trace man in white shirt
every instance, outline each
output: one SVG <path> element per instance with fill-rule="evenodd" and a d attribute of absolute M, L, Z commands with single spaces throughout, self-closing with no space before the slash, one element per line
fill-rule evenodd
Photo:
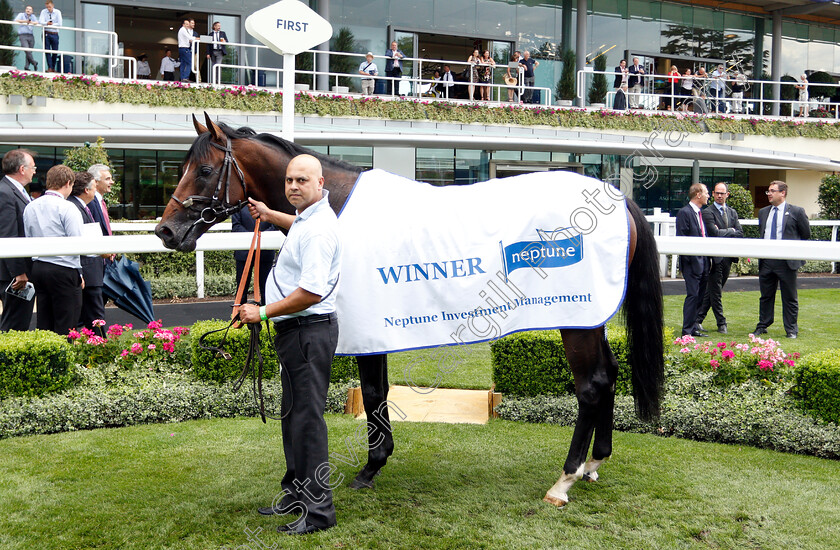
<path fill-rule="evenodd" d="M 40 14 L 39 20 L 40 24 L 45 26 L 45 43 L 44 48 L 48 50 L 58 50 L 59 44 L 59 31 L 57 27 L 61 27 L 63 23 L 61 11 L 54 8 L 54 4 L 52 0 L 46 0 L 45 7 Z M 54 54 L 47 54 L 46 57 L 48 67 L 46 72 L 56 72 L 56 66 L 58 55 Z"/>
<path fill-rule="evenodd" d="M 207 56 L 210 65 L 208 68 L 211 72 L 214 65 L 222 63 L 223 59 L 227 52 L 225 45 L 224 45 L 227 41 L 227 37 L 225 32 L 221 30 L 221 23 L 217 21 L 213 23 L 212 30 L 209 34 L 213 43 L 209 45 Z M 218 44 L 220 41 L 222 44 Z"/>
<path fill-rule="evenodd" d="M 180 80 L 183 82 L 188 82 L 192 71 L 192 55 L 191 46 L 192 42 L 196 40 L 193 34 L 193 31 L 189 19 L 184 19 L 181 27 L 178 32 L 179 62 L 180 60 Z"/>
<path fill-rule="evenodd" d="M 360 64 L 359 70 L 359 74 L 371 77 L 378 76 L 378 70 L 377 66 L 374 62 L 374 57 L 372 52 L 367 52 L 365 61 Z M 361 81 L 362 94 L 367 95 L 371 95 L 374 93 L 375 81 L 373 78 L 362 78 Z"/>
<path fill-rule="evenodd" d="M 37 256 L 33 258 L 32 281 L 37 289 L 37 328 L 65 334 L 76 328 L 82 305 L 82 292 L 84 282 L 79 254 L 60 256 Z M 81 236 L 83 220 L 79 210 L 65 199 L 70 196 L 75 178 L 74 172 L 68 166 L 56 165 L 47 172 L 46 190 L 43 196 L 36 201 L 31 201 L 24 211 L 24 229 L 27 237 L 60 237 Z"/>
<path fill-rule="evenodd" d="M 716 112 L 724 112 L 726 111 L 724 103 L 726 85 L 725 82 L 727 75 L 723 64 L 719 64 L 716 69 L 716 70 L 711 73 L 711 81 L 709 85 L 710 91 L 712 92 L 714 107 Z"/>
<path fill-rule="evenodd" d="M 445 64 L 443 67 L 443 72 L 441 78 L 442 83 L 438 85 L 438 86 L 443 88 L 438 90 L 442 97 L 448 98 L 451 96 L 452 90 L 451 90 L 454 85 L 454 78 L 451 72 L 451 69 L 449 65 Z"/>
<path fill-rule="evenodd" d="M 283 534 L 307 534 L 330 528 L 337 523 L 329 480 L 328 455 L 327 427 L 323 417 L 333 356 L 337 345 L 338 331 L 335 304 L 340 268 L 341 247 L 337 229 L 337 219 L 329 204 L 328 192 L 323 189 L 324 180 L 320 162 L 311 155 L 299 155 L 290 161 L 286 170 L 285 193 L 297 214 L 266 283 L 266 306 L 242 305 L 239 317 L 249 324 L 271 319 L 275 322 L 275 347 L 282 364 L 282 432 L 287 471 L 281 482 L 285 495 L 277 505 L 259 509 L 260 514 L 270 515 L 305 509 L 303 517 L 278 529 Z M 270 210 L 263 203 L 250 200 L 251 215 L 279 226 L 285 225 L 284 214 Z"/>
<path fill-rule="evenodd" d="M 32 26 L 39 24 L 39 20 L 34 14 L 33 6 L 26 6 L 24 12 L 19 13 L 14 20 L 20 24 L 17 29 L 21 47 L 26 48 L 34 48 L 34 36 Z M 27 70 L 31 65 L 36 72 L 38 69 L 38 64 L 34 59 L 31 51 L 26 49 L 25 54 L 26 59 L 23 70 Z"/>
<path fill-rule="evenodd" d="M 0 238 L 26 237 L 23 220 L 24 210 L 31 200 L 24 186 L 30 183 L 36 171 L 33 155 L 25 149 L 12 149 L 3 156 L 2 168 L 5 175 L 0 182 Z M 0 317 L 0 332 L 12 330 L 28 330 L 31 324 L 34 302 L 6 293 L 6 288 L 11 285 L 13 290 L 21 291 L 31 278 L 32 258 L 0 258 L 0 299 L 2 299 L 3 311 Z"/>
<path fill-rule="evenodd" d="M 172 51 L 168 47 L 165 51 L 165 55 L 162 59 L 159 74 L 164 81 L 175 81 L 175 68 L 180 64 L 172 58 Z"/>

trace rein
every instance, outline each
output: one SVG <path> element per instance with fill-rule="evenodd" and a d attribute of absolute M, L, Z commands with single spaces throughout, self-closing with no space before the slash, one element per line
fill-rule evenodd
<path fill-rule="evenodd" d="M 199 211 L 197 206 L 208 201 L 209 205 L 201 209 L 199 215 L 188 231 L 200 224 L 211 225 L 240 210 L 247 201 L 247 186 L 244 174 L 233 154 L 230 137 L 226 136 L 226 145 L 222 146 L 212 141 L 211 145 L 223 151 L 225 155 L 217 184 L 212 197 L 192 195 L 182 201 L 173 194 L 171 198 L 185 210 Z M 260 223 L 257 219 L 245 266 L 238 287 L 231 315 L 231 321 L 226 327 L 206 332 L 199 337 L 198 343 L 201 348 L 212 352 L 228 361 L 233 357 L 225 349 L 228 332 L 231 328 L 238 329 L 243 325 L 238 313 L 245 297 L 247 303 L 262 305 L 262 299 L 259 286 L 259 269 L 261 245 Z M 250 373 L 252 380 L 252 389 L 255 401 L 259 408 L 261 420 L 265 423 L 267 418 L 278 419 L 265 413 L 265 402 L 262 389 L 264 369 L 264 360 L 260 347 L 260 339 L 261 323 L 247 324 L 250 331 L 248 352 L 244 366 L 232 388 L 234 392 L 238 391 Z M 239 178 L 243 192 L 243 199 L 234 204 L 230 203 L 230 179 L 234 168 Z M 246 285 L 253 263 L 254 300 L 247 300 L 247 290 Z M 213 346 L 205 342 L 208 336 L 218 332 L 224 332 L 220 346 Z M 221 193 L 224 186 L 224 201 L 221 200 Z M 267 319 L 265 325 L 269 334 L 269 323 Z M 256 358 L 257 364 L 255 369 L 252 364 Z"/>

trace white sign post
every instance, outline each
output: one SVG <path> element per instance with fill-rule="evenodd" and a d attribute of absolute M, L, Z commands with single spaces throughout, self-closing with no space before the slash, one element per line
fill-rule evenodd
<path fill-rule="evenodd" d="M 329 40 L 332 36 L 332 27 L 328 21 L 304 4 L 297 0 L 283 0 L 251 14 L 246 20 L 245 26 L 248 33 L 275 52 L 283 55 L 282 114 L 283 138 L 289 141 L 294 141 L 294 93 L 295 55 Z"/>

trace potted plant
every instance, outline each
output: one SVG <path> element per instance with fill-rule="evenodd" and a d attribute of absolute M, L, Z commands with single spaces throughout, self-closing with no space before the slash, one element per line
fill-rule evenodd
<path fill-rule="evenodd" d="M 606 105 L 606 97 L 608 90 L 608 83 L 605 73 L 607 62 L 606 55 L 600 52 L 594 61 L 594 69 L 595 71 L 589 91 L 588 98 L 590 106 L 594 108 L 604 108 Z"/>
<path fill-rule="evenodd" d="M 563 52 L 562 59 L 563 66 L 561 76 L 556 85 L 555 98 L 560 106 L 572 106 L 576 93 L 575 77 L 576 59 L 574 50 L 568 49 Z"/>

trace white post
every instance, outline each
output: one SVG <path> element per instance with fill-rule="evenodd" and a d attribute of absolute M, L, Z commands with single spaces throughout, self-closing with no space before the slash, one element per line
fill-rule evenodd
<path fill-rule="evenodd" d="M 295 64 L 295 56 L 292 54 L 283 54 L 283 74 L 282 107 L 282 134 L 283 138 L 290 142 L 294 142 L 294 97 L 295 91 L 294 86 Z"/>
<path fill-rule="evenodd" d="M 205 284 L 204 261 L 204 251 L 199 249 L 196 253 L 196 273 L 197 295 L 197 299 L 203 299 L 205 296 L 205 289 L 204 282 Z"/>

